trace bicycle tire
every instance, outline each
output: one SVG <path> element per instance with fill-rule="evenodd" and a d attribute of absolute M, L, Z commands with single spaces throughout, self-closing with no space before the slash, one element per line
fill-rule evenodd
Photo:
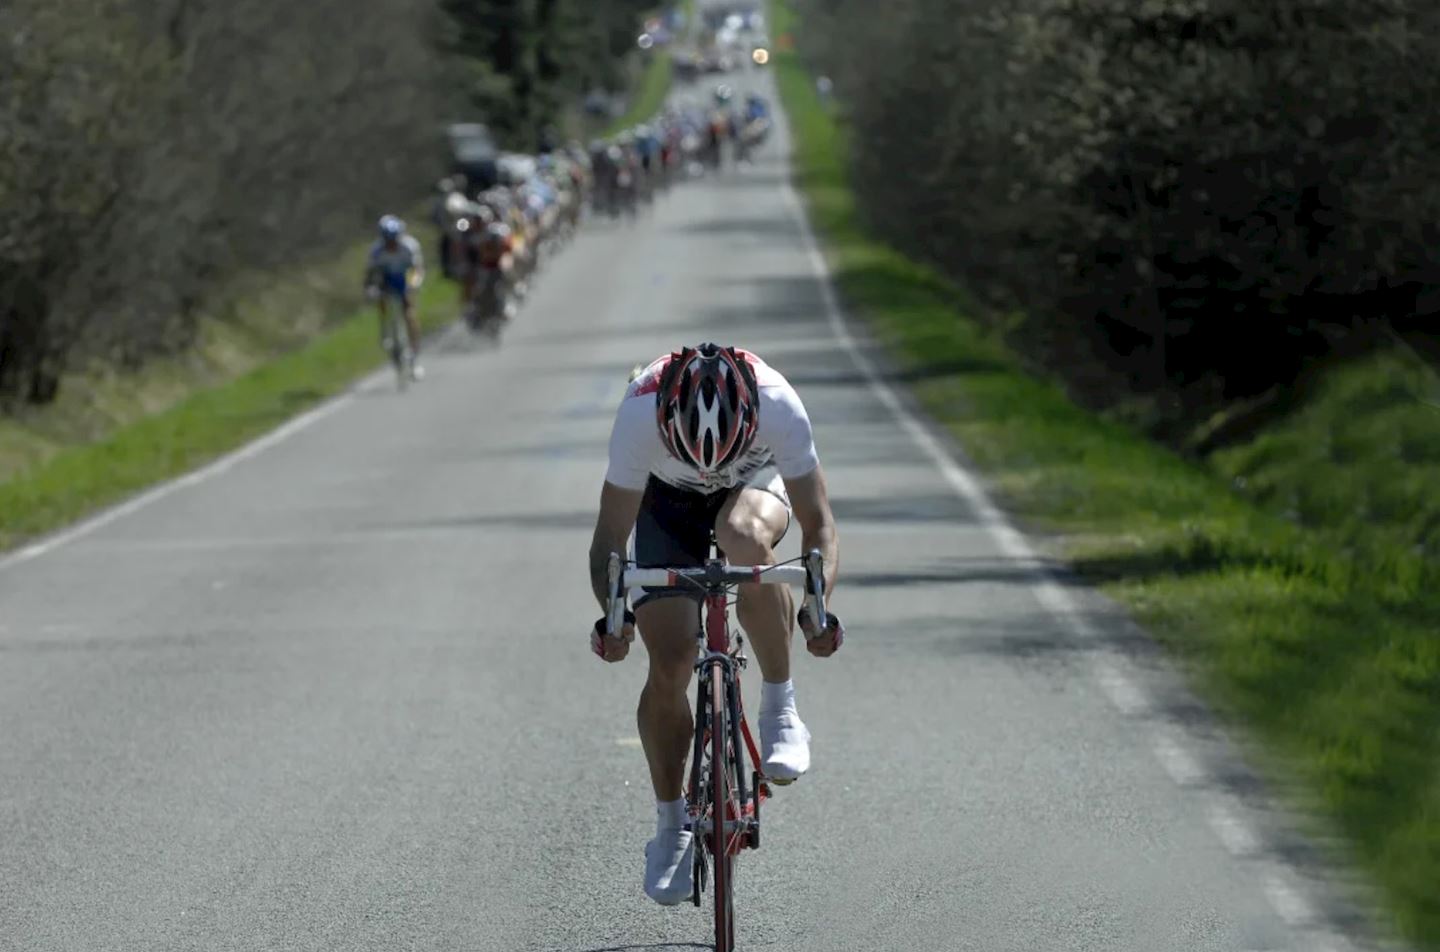
<path fill-rule="evenodd" d="M 702 896 L 707 886 L 708 870 L 703 822 L 708 813 L 706 799 L 710 793 L 708 766 L 707 726 L 709 722 L 708 703 L 708 673 L 702 672 L 695 685 L 696 697 L 695 706 L 693 746 L 687 792 L 689 815 L 694 818 L 690 826 L 694 843 L 694 856 L 692 902 L 696 907 L 702 906 Z"/>
<path fill-rule="evenodd" d="M 734 811 L 731 804 L 730 759 L 727 754 L 730 738 L 724 669 L 716 663 L 710 678 L 710 701 L 711 715 L 710 734 L 711 758 L 710 781 L 711 786 L 713 885 L 715 933 L 715 952 L 734 952 L 734 911 L 733 894 L 734 860 L 726 824 Z"/>
<path fill-rule="evenodd" d="M 400 390 L 405 391 L 413 378 L 414 353 L 413 343 L 410 339 L 408 326 L 402 308 L 400 314 L 395 318 L 396 338 L 398 344 L 397 375 Z"/>

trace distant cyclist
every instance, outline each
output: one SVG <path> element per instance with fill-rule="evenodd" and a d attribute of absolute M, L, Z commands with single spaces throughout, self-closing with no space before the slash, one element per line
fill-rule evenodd
<path fill-rule="evenodd" d="M 748 123 L 758 120 L 769 118 L 769 107 L 765 97 L 753 92 L 747 95 L 745 103 L 745 118 Z"/>
<path fill-rule="evenodd" d="M 751 93 L 746 96 L 743 114 L 735 121 L 739 128 L 735 139 L 736 159 L 740 162 L 748 162 L 754 149 L 762 143 L 767 136 L 770 128 L 769 107 L 765 99 L 757 94 Z"/>
<path fill-rule="evenodd" d="M 392 300 L 399 303 L 409 333 L 412 353 L 418 354 L 420 334 L 414 311 L 414 294 L 422 284 L 424 276 L 423 253 L 419 242 L 406 232 L 405 222 L 393 215 L 384 215 L 378 223 L 379 237 L 370 252 L 366 276 L 366 288 L 378 301 L 382 340 L 387 330 L 387 312 Z M 417 359 L 412 365 L 412 376 L 418 380 L 424 375 Z"/>
<path fill-rule="evenodd" d="M 633 529 L 635 562 L 643 566 L 698 566 L 709 556 L 711 537 L 734 565 L 774 564 L 775 549 L 793 521 L 799 524 L 802 551 L 817 547 L 824 556 L 827 594 L 835 582 L 838 548 L 834 522 L 808 416 L 796 392 L 782 375 L 746 351 L 706 343 L 661 357 L 633 376 L 614 423 L 609 446 L 609 462 L 589 557 L 592 588 L 603 607 L 607 597 L 607 565 L 611 553 L 623 553 Z M 591 633 L 592 650 L 611 663 L 625 658 L 637 624 L 649 655 L 649 669 L 638 712 L 639 731 L 657 802 L 657 832 L 646 848 L 645 892 L 657 902 L 671 906 L 692 896 L 693 838 L 683 794 L 684 767 L 693 741 L 693 724 L 686 693 L 693 672 L 700 619 L 697 595 L 683 588 L 650 588 L 635 603 L 635 613 L 615 636 L 604 636 L 599 621 Z M 793 782 L 810 766 L 809 733 L 798 715 L 790 668 L 790 641 L 796 617 L 790 591 L 782 586 L 739 585 L 738 620 L 749 637 L 763 678 L 759 722 L 762 772 L 775 783 Z M 829 657 L 840 645 L 844 632 L 834 615 L 818 626 L 806 616 L 807 647 L 814 656 Z"/>

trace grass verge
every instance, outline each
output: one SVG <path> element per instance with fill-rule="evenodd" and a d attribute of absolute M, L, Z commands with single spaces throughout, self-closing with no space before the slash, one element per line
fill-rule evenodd
<path fill-rule="evenodd" d="M 1220 456 L 1212 470 L 1181 459 L 1122 427 L 1076 408 L 1055 385 L 1025 374 L 1001 344 L 984 331 L 963 293 L 937 274 L 870 238 L 861 227 L 846 174 L 846 133 L 820 101 L 798 56 L 781 51 L 774 62 L 781 96 L 795 133 L 797 178 L 845 301 L 887 348 L 921 405 L 960 440 L 1016 516 L 1061 538 L 1060 547 L 1076 569 L 1120 601 L 1188 666 L 1217 708 L 1257 739 L 1275 776 L 1299 780 L 1300 807 L 1314 809 L 1343 834 L 1347 850 L 1380 886 L 1401 931 L 1427 949 L 1440 950 L 1440 637 L 1440 574 L 1416 540 L 1434 535 L 1440 516 L 1432 488 L 1440 471 L 1440 411 L 1418 408 L 1413 392 L 1428 385 L 1393 365 L 1393 354 L 1333 374 L 1299 413 L 1248 445 Z M 777 36 L 797 29 L 791 10 L 778 1 L 770 9 Z M 1433 514 L 1435 525 L 1416 526 L 1414 516 Z"/>
<path fill-rule="evenodd" d="M 204 321 L 196 345 L 180 358 L 154 361 L 137 373 L 121 375 L 87 370 L 64 381 L 58 404 L 0 421 L 0 552 L 163 480 L 184 473 L 268 430 L 342 388 L 378 363 L 373 310 L 354 308 L 356 275 L 361 274 L 363 246 L 331 262 L 282 279 L 240 296 L 244 302 L 224 318 Z M 609 136 L 649 119 L 662 108 L 672 82 L 672 61 L 667 49 L 657 49 L 646 64 L 629 109 L 605 134 Z M 421 295 L 418 309 L 422 325 L 433 329 L 450 317 L 449 294 L 432 281 Z M 694 17 L 694 0 L 680 0 L 688 19 Z"/>
<path fill-rule="evenodd" d="M 606 130 L 606 137 L 618 134 L 650 119 L 660 110 L 670 89 L 673 71 L 673 62 L 666 49 L 657 49 L 645 67 L 637 90 L 626 112 Z"/>
<path fill-rule="evenodd" d="M 649 120 L 657 114 L 663 106 L 671 88 L 673 77 L 672 47 L 654 47 L 647 55 L 648 59 L 626 112 L 607 126 L 602 133 L 603 138 L 612 137 Z M 694 15 L 694 0 L 682 0 L 680 7 L 685 13 L 688 27 L 689 21 Z"/>
<path fill-rule="evenodd" d="M 57 449 L 51 436 L 39 460 L 0 480 L 0 551 L 70 522 L 162 480 L 184 473 L 263 433 L 350 384 L 381 361 L 374 309 L 352 307 L 348 316 L 304 344 L 233 379 L 172 400 L 168 406 L 88 442 Z M 417 309 L 423 326 L 431 329 L 443 325 L 454 313 L 451 290 L 434 279 L 423 289 Z M 178 371 L 162 371 L 163 382 L 147 386 L 156 400 L 191 383 Z M 349 295 L 355 300 L 360 269 L 349 269 Z M 143 401 L 126 412 L 144 413 Z"/>

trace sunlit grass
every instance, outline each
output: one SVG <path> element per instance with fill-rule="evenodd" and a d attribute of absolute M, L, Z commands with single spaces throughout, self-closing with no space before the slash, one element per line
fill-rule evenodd
<path fill-rule="evenodd" d="M 602 135 L 609 138 L 651 120 L 660 111 L 669 93 L 673 79 L 672 47 L 656 47 L 647 53 L 649 60 L 645 66 L 626 112 L 605 128 Z M 682 0 L 680 6 L 688 20 L 695 15 L 695 0 Z"/>
<path fill-rule="evenodd" d="M 800 58 L 783 52 L 774 60 L 782 96 L 796 136 L 796 174 L 847 306 L 868 323 L 929 413 L 954 433 L 1021 521 L 1057 535 L 1077 571 L 1123 602 L 1187 665 L 1220 711 L 1249 730 L 1270 754 L 1266 766 L 1277 780 L 1299 780 L 1298 807 L 1315 809 L 1343 833 L 1354 856 L 1378 880 L 1403 931 L 1429 949 L 1440 949 L 1440 592 L 1431 548 L 1440 520 L 1440 412 L 1424 402 L 1434 383 L 1414 361 L 1393 353 L 1329 373 L 1291 417 L 1206 468 L 1167 452 L 1128 429 L 1079 410 L 1052 384 L 1028 375 L 982 328 L 962 291 L 862 232 L 847 177 L 845 134 L 819 100 Z M 794 28 L 790 10 L 771 4 L 777 34 Z"/>
<path fill-rule="evenodd" d="M 643 71 L 637 88 L 625 113 L 611 123 L 603 132 L 604 137 L 614 136 L 650 119 L 660 110 L 670 90 L 673 71 L 673 63 L 668 49 L 658 48 L 649 53 L 650 58 Z"/>

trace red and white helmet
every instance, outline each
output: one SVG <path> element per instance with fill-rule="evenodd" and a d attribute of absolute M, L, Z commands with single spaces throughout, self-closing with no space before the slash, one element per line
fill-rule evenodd
<path fill-rule="evenodd" d="M 675 353 L 661 374 L 657 396 L 657 420 L 662 441 L 673 457 L 703 472 L 724 471 L 752 447 L 758 429 L 759 395 L 753 368 L 734 348 L 705 343 Z"/>

